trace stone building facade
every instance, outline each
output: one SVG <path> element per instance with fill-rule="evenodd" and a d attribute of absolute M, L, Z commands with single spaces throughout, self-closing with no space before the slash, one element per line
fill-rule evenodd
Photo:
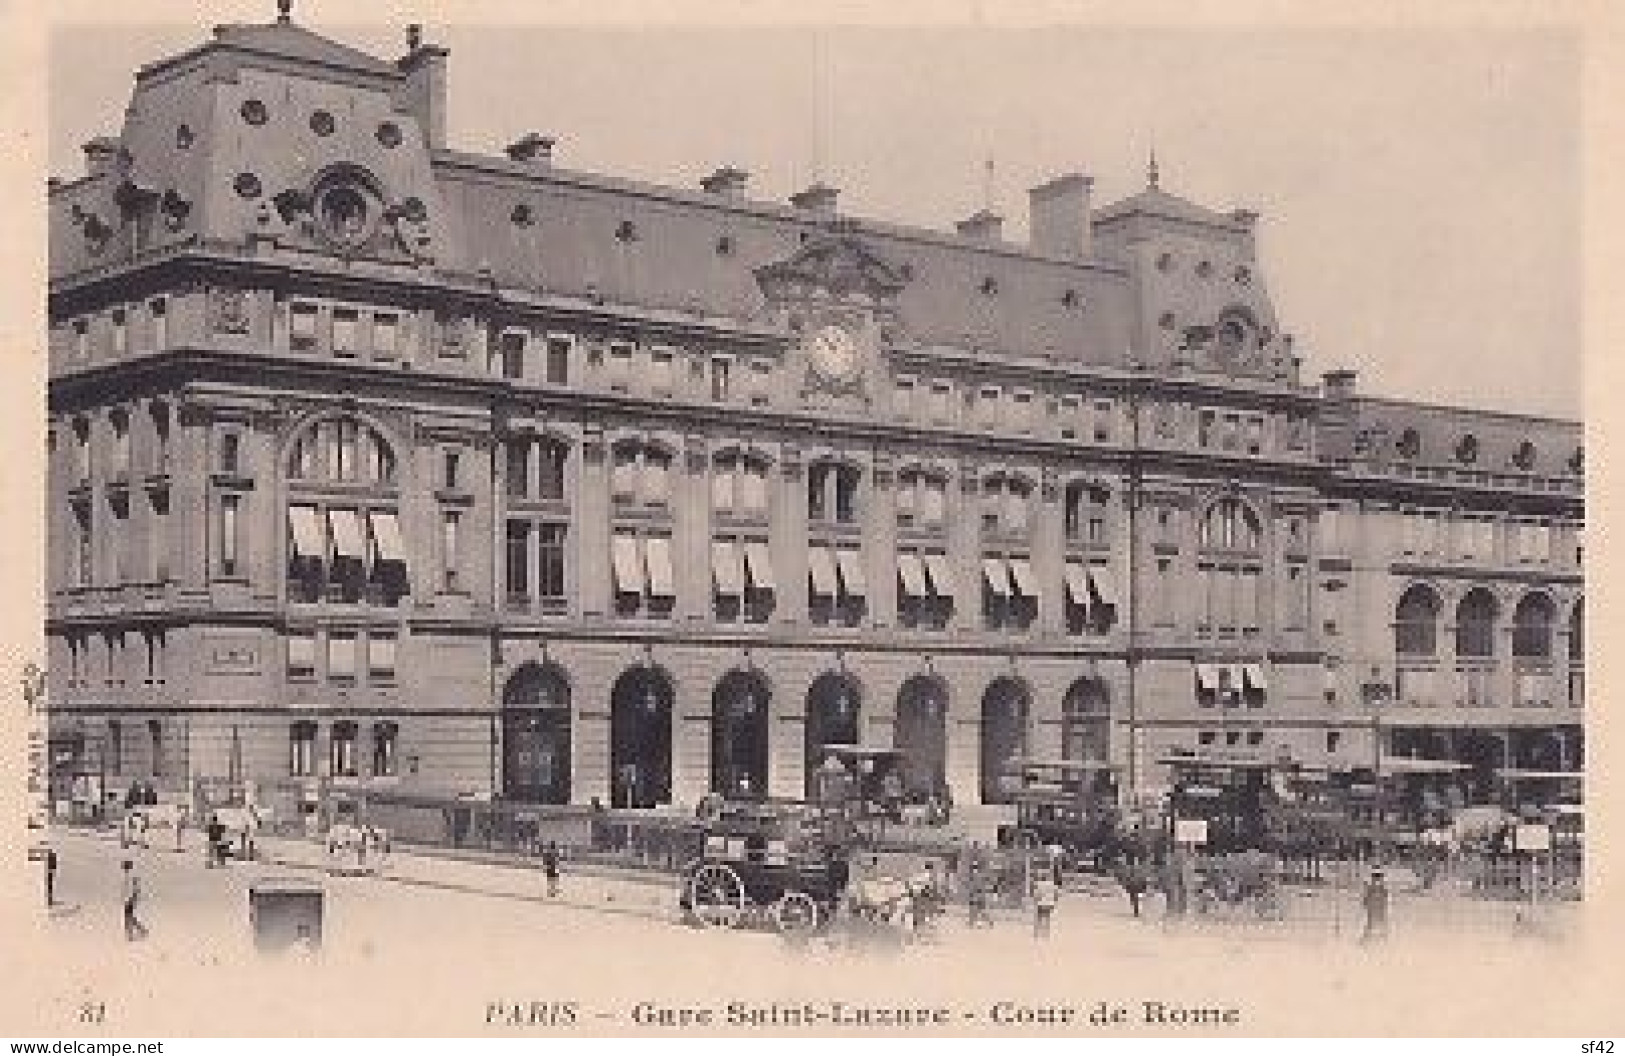
<path fill-rule="evenodd" d="M 1384 752 L 1470 761 L 1487 786 L 1495 768 L 1575 769 L 1582 747 L 1579 424 L 1362 397 L 1348 371 L 1306 383 L 1257 264 L 1254 213 L 1205 209 L 1157 186 L 1102 208 L 1086 176 L 1064 175 L 1030 191 L 1031 240 L 1015 243 L 985 210 L 946 233 L 845 216 L 825 185 L 776 204 L 749 197 L 747 173 L 724 166 L 694 189 L 649 185 L 559 166 L 551 139 L 531 134 L 492 158 L 446 145 L 447 54 L 411 29 L 405 55 L 383 61 L 283 19 L 222 28 L 199 47 L 141 68 L 120 136 L 86 143 L 87 176 L 51 183 L 48 638 L 54 759 L 114 791 L 138 779 L 176 790 L 200 778 L 303 783 L 313 796 L 372 789 L 643 806 L 692 802 L 710 788 L 798 796 L 824 742 L 898 745 L 917 789 L 948 783 L 959 803 L 998 802 L 1003 765 L 1014 755 L 1111 759 L 1152 790 L 1170 750 L 1252 753 L 1354 767 Z"/>

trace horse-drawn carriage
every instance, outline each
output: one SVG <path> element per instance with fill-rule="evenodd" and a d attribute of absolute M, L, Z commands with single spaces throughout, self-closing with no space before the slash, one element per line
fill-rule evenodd
<path fill-rule="evenodd" d="M 1122 843 L 1120 828 L 1123 818 L 1119 803 L 1118 767 L 1098 761 L 1019 758 L 1012 760 L 1007 771 L 1011 799 L 1016 808 L 1016 821 L 1000 829 L 1000 844 L 1022 847 L 1060 847 L 1066 866 L 1101 869 L 1110 866 Z"/>
<path fill-rule="evenodd" d="M 683 870 L 678 903 L 688 919 L 710 927 L 769 926 L 791 936 L 809 933 L 840 919 L 874 925 L 906 927 L 910 932 L 933 901 L 948 870 L 936 868 L 939 851 L 917 840 L 898 840 L 896 787 L 901 754 L 894 750 L 830 744 L 817 776 L 818 796 L 815 804 L 792 801 L 711 802 L 702 813 L 702 853 Z"/>

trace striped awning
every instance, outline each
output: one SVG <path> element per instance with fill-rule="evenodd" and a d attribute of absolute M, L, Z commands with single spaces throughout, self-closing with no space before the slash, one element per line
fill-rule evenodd
<path fill-rule="evenodd" d="M 716 593 L 722 596 L 733 597 L 742 593 L 744 585 L 744 573 L 743 556 L 735 543 L 730 541 L 715 541 L 712 547 L 712 566 Z"/>
<path fill-rule="evenodd" d="M 776 591 L 776 584 L 770 551 L 767 544 L 762 542 L 750 542 L 745 544 L 745 555 L 747 572 L 750 584 L 758 591 Z"/>
<path fill-rule="evenodd" d="M 904 592 L 909 598 L 925 598 L 927 591 L 926 574 L 923 562 L 918 555 L 909 553 L 898 554 L 898 570 Z"/>
<path fill-rule="evenodd" d="M 861 558 L 858 550 L 842 550 L 836 552 L 842 592 L 846 595 L 855 598 L 864 598 L 866 594 L 866 583 L 863 572 Z"/>
<path fill-rule="evenodd" d="M 1112 571 L 1106 565 L 1091 565 L 1088 570 L 1090 585 L 1096 600 L 1099 604 L 1115 606 L 1119 604 L 1119 597 Z"/>
<path fill-rule="evenodd" d="M 369 513 L 370 521 L 377 559 L 381 562 L 404 564 L 406 559 L 406 553 L 400 529 L 398 515 L 394 512 L 377 511 Z"/>
<path fill-rule="evenodd" d="M 1010 592 L 1010 578 L 1007 565 L 1003 558 L 984 558 L 983 563 L 984 578 L 989 588 L 998 597 L 1008 597 Z"/>
<path fill-rule="evenodd" d="M 1008 562 L 1014 591 L 1016 595 L 1035 599 L 1038 595 L 1037 582 L 1032 569 L 1030 560 L 1025 558 L 1011 558 Z"/>
<path fill-rule="evenodd" d="M 644 539 L 644 549 L 648 574 L 648 592 L 652 597 L 669 598 L 674 596 L 674 579 L 671 550 L 671 539 L 658 536 Z"/>
<path fill-rule="evenodd" d="M 296 506 L 289 507 L 289 517 L 294 557 L 320 560 L 324 557 L 323 544 L 323 533 L 318 512 L 314 506 Z"/>
<path fill-rule="evenodd" d="M 1195 669 L 1195 675 L 1198 689 L 1208 691 L 1216 691 L 1219 687 L 1219 679 L 1217 670 L 1214 665 L 1204 664 L 1196 664 Z"/>
<path fill-rule="evenodd" d="M 364 540 L 358 511 L 348 509 L 335 509 L 329 511 L 328 517 L 332 535 L 334 557 L 364 562 L 365 556 Z"/>
<path fill-rule="evenodd" d="M 1067 594 L 1072 604 L 1082 607 L 1086 607 L 1091 604 L 1088 573 L 1084 566 L 1075 562 L 1068 562 L 1063 569 Z"/>
<path fill-rule="evenodd" d="M 830 549 L 823 547 L 811 547 L 809 551 L 809 570 L 812 592 L 814 596 L 833 597 L 837 592 L 837 583 L 833 557 Z"/>
<path fill-rule="evenodd" d="M 938 597 L 953 598 L 955 594 L 953 578 L 946 556 L 939 554 L 927 554 L 924 558 L 931 589 Z"/>

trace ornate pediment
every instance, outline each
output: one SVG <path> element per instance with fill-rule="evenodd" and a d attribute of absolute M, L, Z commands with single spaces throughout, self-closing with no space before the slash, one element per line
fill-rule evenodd
<path fill-rule="evenodd" d="M 818 293 L 843 299 L 856 294 L 879 303 L 891 300 L 906 284 L 897 270 L 852 235 L 833 234 L 817 239 L 803 246 L 792 257 L 756 269 L 755 275 L 765 297 L 771 302 L 802 299 Z"/>

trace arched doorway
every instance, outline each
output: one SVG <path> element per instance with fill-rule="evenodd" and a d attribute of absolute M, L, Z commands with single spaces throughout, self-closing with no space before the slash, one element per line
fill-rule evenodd
<path fill-rule="evenodd" d="M 946 784 L 946 762 L 948 691 L 946 683 L 937 676 L 917 675 L 907 680 L 899 691 L 894 732 L 894 747 L 902 753 L 902 766 L 905 795 L 922 797 L 941 792 Z"/>
<path fill-rule="evenodd" d="M 770 691 L 764 678 L 758 672 L 732 671 L 719 681 L 713 693 L 711 719 L 710 789 L 731 799 L 760 799 L 767 794 L 768 782 Z"/>
<path fill-rule="evenodd" d="M 639 667 L 627 671 L 616 681 L 611 698 L 611 806 L 645 808 L 670 802 L 672 767 L 672 716 L 674 692 L 669 678 L 656 667 Z"/>
<path fill-rule="evenodd" d="M 1062 729 L 1062 758 L 1067 760 L 1108 762 L 1110 753 L 1110 694 L 1106 683 L 1098 678 L 1086 677 L 1077 679 L 1068 690 L 1063 700 Z"/>
<path fill-rule="evenodd" d="M 525 663 L 512 674 L 504 687 L 502 717 L 502 796 L 510 801 L 544 804 L 568 804 L 571 796 L 571 714 L 570 687 L 563 673 L 556 666 Z"/>
<path fill-rule="evenodd" d="M 826 673 L 814 681 L 808 691 L 805 727 L 805 765 L 807 797 L 809 801 L 817 799 L 816 772 L 823 759 L 822 746 L 829 744 L 857 744 L 860 740 L 861 693 L 854 679 L 843 673 Z"/>
<path fill-rule="evenodd" d="M 1005 779 L 1011 761 L 1024 753 L 1026 749 L 1030 696 L 1024 683 L 1015 678 L 1001 677 L 989 685 L 982 698 L 981 711 L 980 759 L 981 767 L 980 784 L 982 801 L 986 804 L 1000 804 L 1010 802 Z"/>

